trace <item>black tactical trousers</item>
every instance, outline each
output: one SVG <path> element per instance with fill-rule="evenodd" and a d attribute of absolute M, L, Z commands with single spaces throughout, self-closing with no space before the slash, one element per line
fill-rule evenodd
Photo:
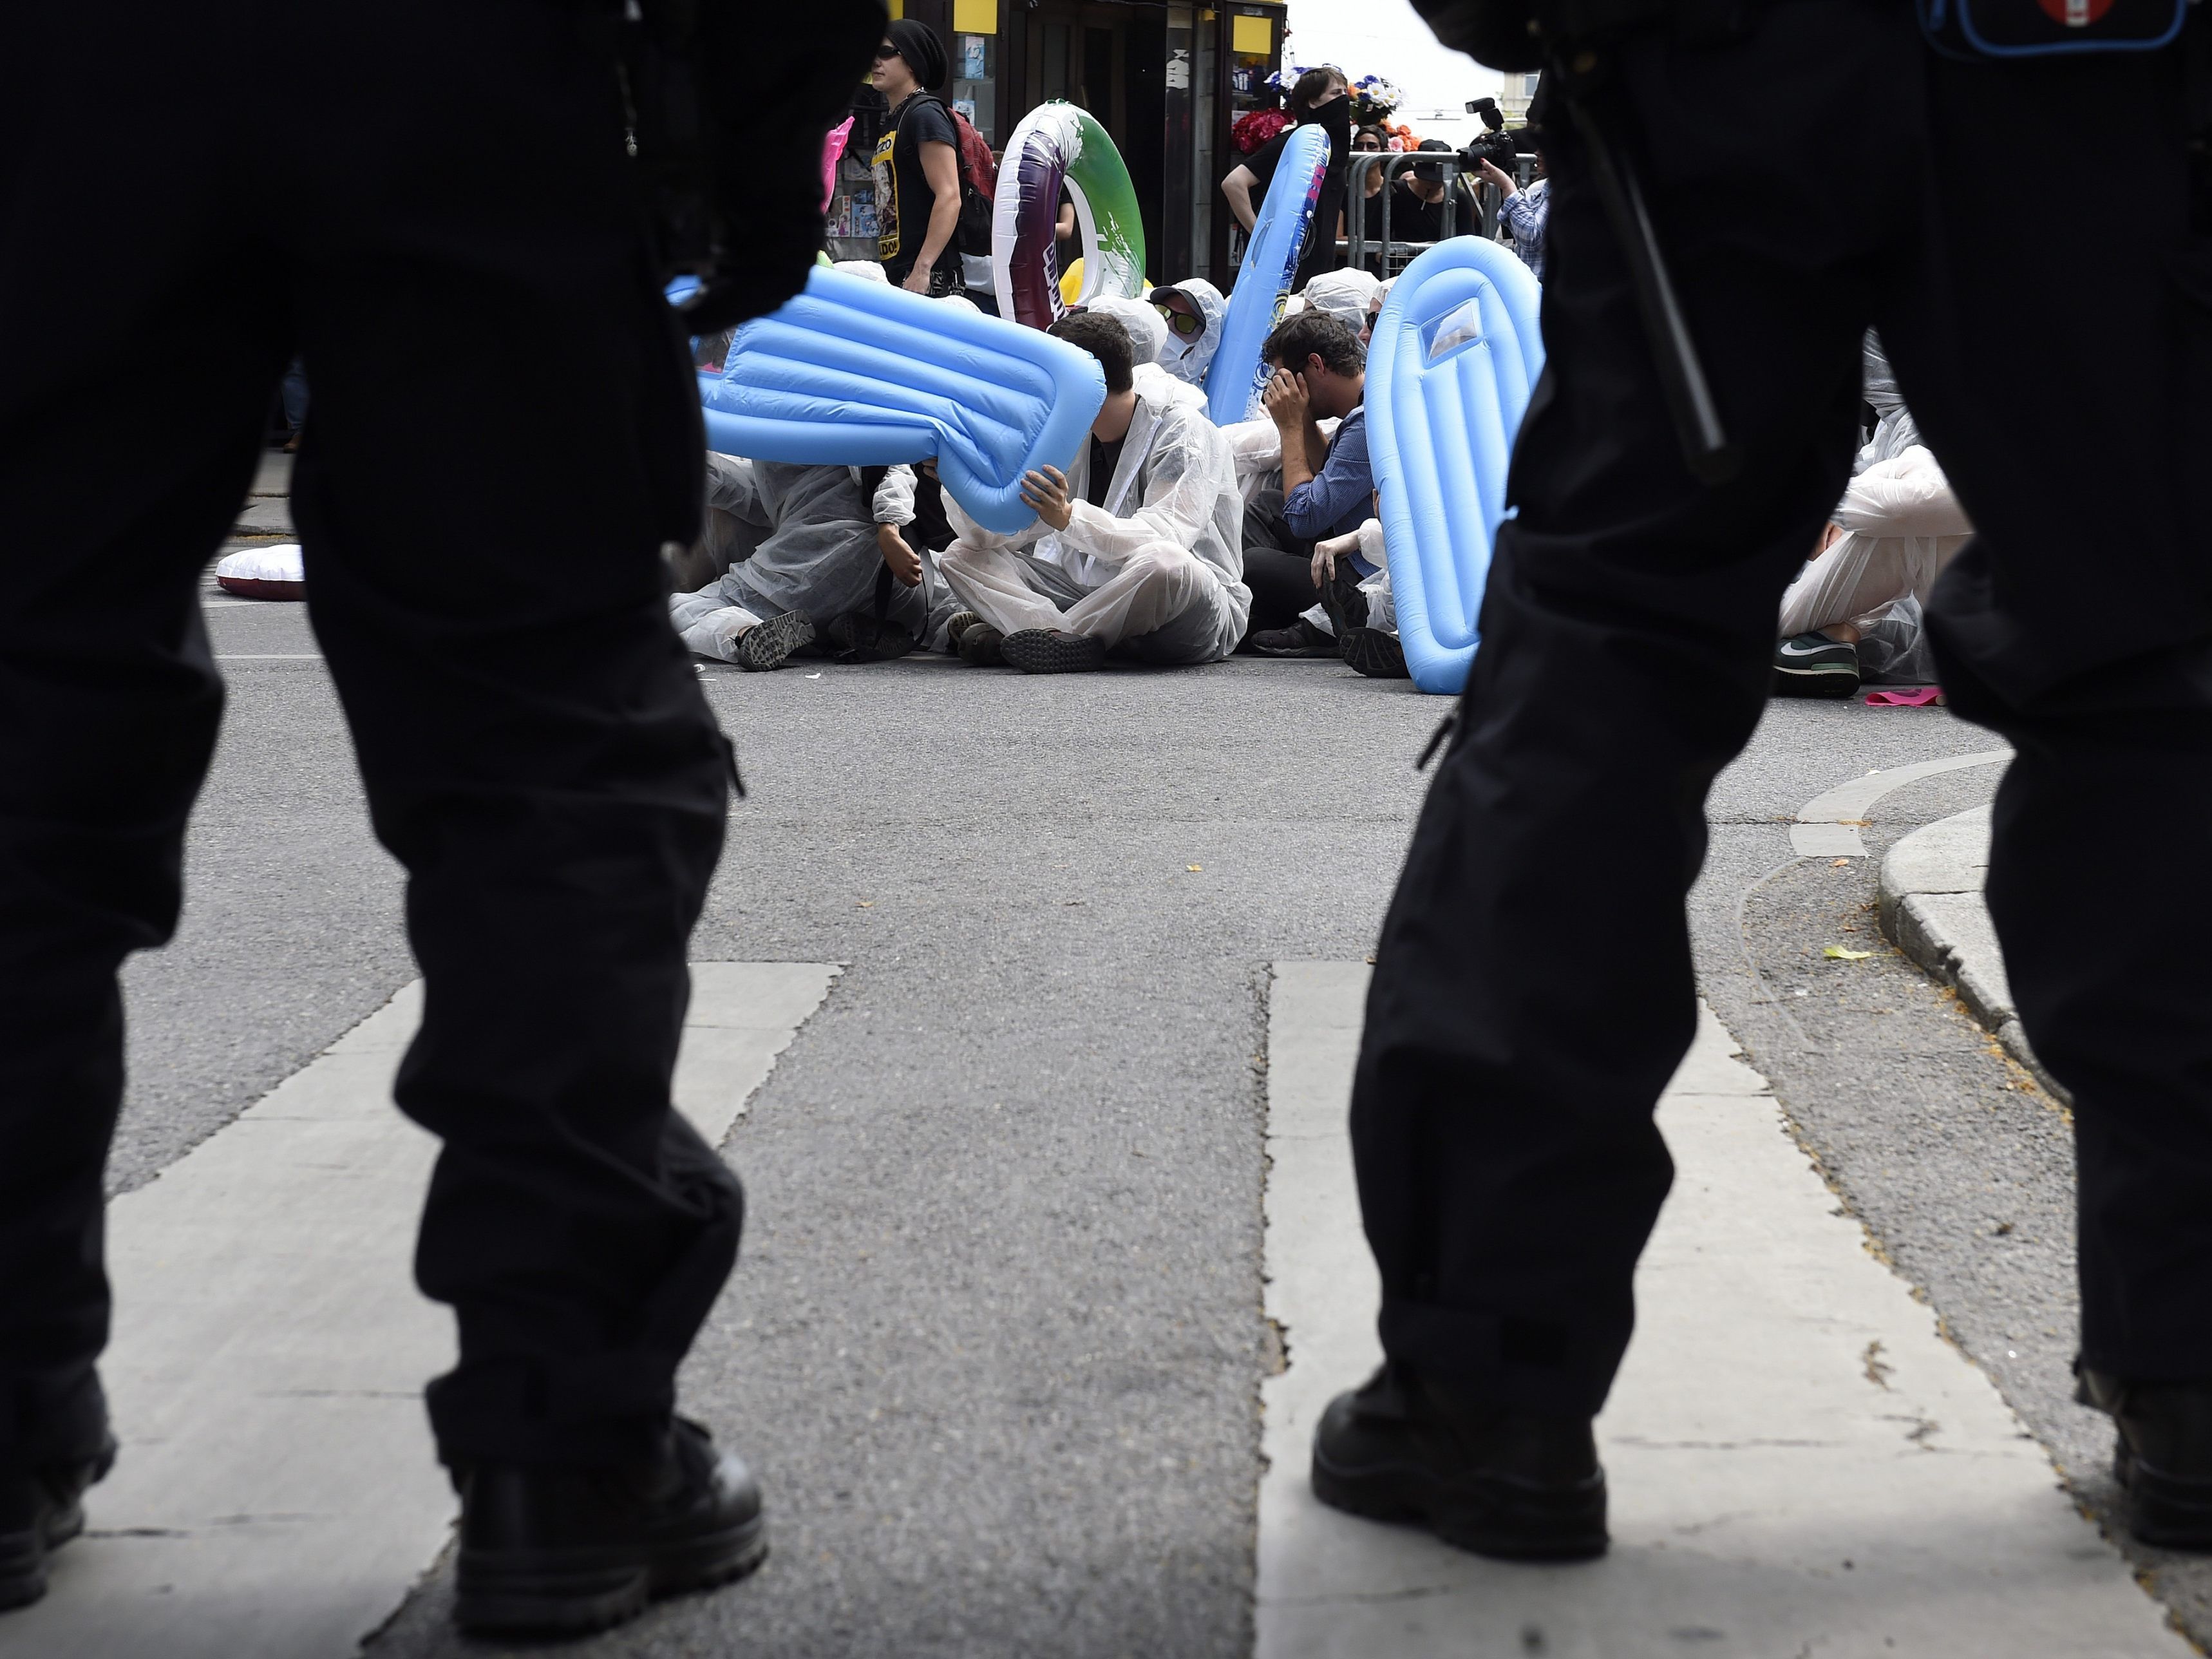
<path fill-rule="evenodd" d="M 273 389 L 296 349 L 313 396 L 293 488 L 317 635 L 353 729 L 377 835 L 408 869 L 407 927 L 428 983 L 424 1024 L 399 1075 L 399 1105 L 445 1141 L 421 1224 L 418 1282 L 458 1312 L 461 1363 L 429 1392 L 443 1455 L 593 1462 L 640 1455 L 666 1429 L 676 1366 L 735 1259 L 741 1200 L 734 1178 L 670 1106 L 670 1079 L 688 994 L 685 946 L 724 836 L 727 750 L 669 625 L 659 546 L 695 533 L 702 447 L 693 379 L 646 254 L 611 64 L 578 32 L 579 9 L 539 0 L 174 7 L 133 1 L 118 8 L 9 7 L 0 43 L 0 1468 L 82 1455 L 101 1431 L 94 1362 L 108 1333 L 101 1251 L 101 1167 L 123 1089 L 118 963 L 169 937 L 179 913 L 185 821 L 208 763 L 223 701 L 196 592 L 252 478 Z M 283 745 L 281 729 L 231 739 Z"/>
<path fill-rule="evenodd" d="M 1905 8 L 1854 0 L 1775 0 L 1747 40 L 1719 47 L 1647 37 L 1620 52 L 1620 82 L 1660 229 L 1729 429 L 1748 455 L 1736 483 L 1703 490 L 1683 468 L 1620 257 L 1563 116 L 1554 123 L 1544 329 L 1549 362 L 1522 433 L 1460 727 L 1428 796 L 1379 949 L 1352 1112 L 1360 1194 L 1384 1289 L 1381 1334 L 1389 1354 L 1482 1397 L 1571 1413 L 1601 1407 L 1632 1330 L 1632 1273 L 1673 1173 L 1651 1110 L 1693 1034 L 1694 997 L 1682 902 L 1705 854 L 1704 797 L 1760 718 L 1781 594 L 1842 489 L 1854 447 L 1861 331 L 1879 325 L 1910 404 L 1979 532 L 1938 586 L 1931 624 L 1954 706 L 2018 748 L 1998 797 L 1989 895 L 2030 1041 L 2077 1098 L 2085 1358 L 2124 1376 L 2212 1377 L 2212 220 L 2185 162 L 2185 76 L 2202 74 L 2202 49 L 1996 67 L 1939 60 L 1922 48 Z M 2051 111 L 2096 110 L 2096 145 L 2053 143 Z"/>

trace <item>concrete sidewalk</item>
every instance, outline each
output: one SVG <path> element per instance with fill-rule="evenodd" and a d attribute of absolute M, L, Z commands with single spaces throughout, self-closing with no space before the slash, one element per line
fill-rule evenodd
<path fill-rule="evenodd" d="M 1984 898 L 1990 844 L 1991 809 L 1985 805 L 1938 821 L 1899 839 L 1885 857 L 1881 869 L 1879 908 L 1881 930 L 1907 955 L 1942 982 L 1954 988 L 1965 1006 L 2053 1096 L 2070 1104 L 2070 1097 L 2036 1059 L 2018 1018 L 2001 948 Z"/>

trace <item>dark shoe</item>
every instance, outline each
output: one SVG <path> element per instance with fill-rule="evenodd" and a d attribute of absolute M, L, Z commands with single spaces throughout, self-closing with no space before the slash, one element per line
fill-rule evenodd
<path fill-rule="evenodd" d="M 620 1469 L 508 1464 L 480 1464 L 455 1474 L 462 1500 L 454 1621 L 468 1632 L 505 1634 L 581 1634 L 635 1617 L 652 1599 L 730 1582 L 754 1570 L 768 1553 L 758 1484 L 736 1455 L 717 1451 L 703 1427 L 679 1419 L 672 1432 L 670 1456 L 652 1467 Z"/>
<path fill-rule="evenodd" d="M 948 641 L 963 662 L 972 666 L 994 666 L 1004 664 L 1001 647 L 1006 635 L 1000 630 L 971 612 L 957 616 L 948 626 Z"/>
<path fill-rule="evenodd" d="M 1364 677 L 1407 680 L 1410 677 L 1400 638 L 1383 630 L 1363 627 L 1347 628 L 1340 635 L 1341 659 Z"/>
<path fill-rule="evenodd" d="M 915 641 L 905 627 L 898 623 L 863 614 L 854 614 L 836 618 L 820 631 L 820 641 L 830 653 L 832 661 L 842 665 L 862 665 L 904 658 L 915 649 Z"/>
<path fill-rule="evenodd" d="M 83 1492 L 110 1472 L 116 1451 L 112 1438 L 99 1456 L 88 1462 L 52 1466 L 28 1474 L 0 1477 L 0 1611 L 27 1605 L 41 1598 L 47 1589 L 46 1556 L 82 1533 L 84 1519 L 81 1499 Z"/>
<path fill-rule="evenodd" d="M 2116 1424 L 2115 1475 L 2131 1499 L 2130 1531 L 2145 1544 L 2182 1550 L 2212 1551 L 2212 1382 L 2130 1382 L 2087 1369 L 2078 1370 L 2076 1400 L 2111 1414 Z"/>
<path fill-rule="evenodd" d="M 1366 628 L 1369 619 L 1369 597 L 1361 590 L 1360 578 L 1348 559 L 1340 559 L 1333 567 L 1333 575 L 1322 597 L 1322 608 L 1330 619 L 1340 641 L 1351 629 Z"/>
<path fill-rule="evenodd" d="M 1433 1388 L 1387 1364 L 1358 1391 L 1339 1395 L 1328 1407 L 1316 1433 L 1310 1479 L 1316 1496 L 1333 1507 L 1367 1518 L 1420 1524 L 1447 1543 L 1486 1556 L 1511 1559 L 1580 1559 L 1601 1555 L 1607 1547 L 1605 1478 L 1596 1459 L 1589 1419 L 1448 1400 Z"/>
<path fill-rule="evenodd" d="M 1250 634 L 1247 644 L 1255 653 L 1271 658 L 1336 658 L 1339 651 L 1337 641 L 1302 616 L 1287 628 Z"/>
<path fill-rule="evenodd" d="M 1778 696 L 1842 698 L 1854 695 L 1862 680 L 1859 660 L 1855 646 L 1831 640 L 1822 634 L 1814 631 L 1781 641 L 1773 657 L 1772 692 Z"/>
<path fill-rule="evenodd" d="M 1024 629 L 1005 635 L 1000 648 L 1006 661 L 1027 673 L 1038 674 L 1096 671 L 1103 665 L 1107 647 L 1095 638 L 1056 629 Z"/>
<path fill-rule="evenodd" d="M 735 659 L 740 667 L 751 672 L 767 672 L 781 667 L 796 650 L 814 641 L 816 635 L 815 625 L 803 612 L 793 611 L 763 620 L 739 636 L 735 647 Z"/>

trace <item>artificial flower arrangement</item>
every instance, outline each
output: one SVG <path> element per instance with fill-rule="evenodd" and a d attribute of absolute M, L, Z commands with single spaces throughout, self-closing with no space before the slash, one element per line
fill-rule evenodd
<path fill-rule="evenodd" d="M 1352 99 L 1355 120 L 1361 125 L 1381 125 L 1403 101 L 1403 94 L 1395 83 L 1379 76 L 1370 76 L 1349 83 L 1348 95 Z"/>
<path fill-rule="evenodd" d="M 1231 138 L 1237 149 L 1245 155 L 1254 153 L 1292 124 L 1290 116 L 1279 107 L 1252 111 L 1239 118 L 1232 125 Z"/>

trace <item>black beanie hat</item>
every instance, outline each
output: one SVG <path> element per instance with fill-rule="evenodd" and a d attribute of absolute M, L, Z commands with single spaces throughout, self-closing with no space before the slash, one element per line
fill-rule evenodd
<path fill-rule="evenodd" d="M 933 28 L 916 19 L 894 19 L 887 25 L 886 36 L 895 46 L 924 90 L 934 91 L 942 88 L 947 77 L 948 60 L 945 47 Z"/>

